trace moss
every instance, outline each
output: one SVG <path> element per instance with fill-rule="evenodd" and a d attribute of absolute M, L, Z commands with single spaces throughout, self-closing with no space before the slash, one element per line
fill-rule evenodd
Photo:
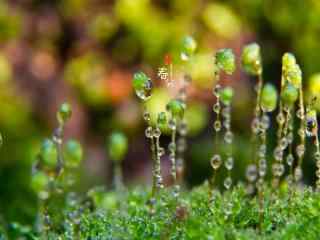
<path fill-rule="evenodd" d="M 73 206 L 67 200 L 55 215 L 63 215 L 60 221 L 56 221 L 54 226 L 50 227 L 48 234 L 57 238 L 66 239 L 294 239 L 317 239 L 320 225 L 320 194 L 309 189 L 299 190 L 289 197 L 286 190 L 279 192 L 277 200 L 273 200 L 274 194 L 266 187 L 264 206 L 264 218 L 260 229 L 258 229 L 259 223 L 259 208 L 257 199 L 246 195 L 245 189 L 239 185 L 232 190 L 222 194 L 216 191 L 212 202 L 208 203 L 208 188 L 206 184 L 189 191 L 183 191 L 178 201 L 172 193 L 172 189 L 165 189 L 157 196 L 153 214 L 150 213 L 148 202 L 150 191 L 141 186 L 122 192 L 109 192 L 99 191 L 99 198 L 112 195 L 113 201 L 94 201 L 95 196 L 92 190 L 88 200 L 79 198 Z M 9 236 L 39 236 L 27 226 L 15 226 L 14 230 L 10 227 Z M 230 214 L 226 217 L 225 208 L 230 205 Z M 53 201 L 50 205 L 58 209 Z M 72 232 L 68 226 L 75 226 Z M 68 218 L 71 214 L 74 218 Z"/>

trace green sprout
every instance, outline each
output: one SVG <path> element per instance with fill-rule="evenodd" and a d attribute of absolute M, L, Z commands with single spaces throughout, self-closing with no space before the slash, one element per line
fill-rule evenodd
<path fill-rule="evenodd" d="M 135 92 L 138 97 L 144 101 L 148 100 L 151 97 L 152 83 L 150 79 L 145 73 L 141 72 L 138 72 L 134 74 L 133 79 L 133 85 Z"/>
<path fill-rule="evenodd" d="M 75 168 L 79 166 L 83 158 L 83 150 L 81 145 L 77 140 L 71 139 L 72 140 L 68 140 L 64 146 L 63 153 L 65 164 L 66 167 L 69 168 Z"/>
<path fill-rule="evenodd" d="M 235 57 L 232 50 L 230 49 L 222 49 L 218 51 L 217 52 L 215 56 L 215 61 L 217 66 L 219 70 L 221 70 L 230 75 L 234 72 L 236 68 Z"/>
<path fill-rule="evenodd" d="M 289 82 L 284 88 L 282 92 L 281 93 L 281 98 L 283 103 L 287 106 L 291 106 L 298 100 L 299 94 L 298 89 L 291 84 Z"/>
<path fill-rule="evenodd" d="M 127 138 L 123 133 L 119 132 L 114 132 L 109 136 L 107 148 L 109 157 L 114 163 L 114 184 L 117 190 L 121 189 L 123 187 L 123 183 L 121 166 L 121 162 L 124 158 L 127 153 L 128 149 L 128 142 Z"/>
<path fill-rule="evenodd" d="M 260 50 L 260 46 L 256 43 L 250 43 L 244 47 L 241 58 L 242 65 L 245 71 L 250 74 L 258 76 L 262 74 L 262 62 Z"/>
<path fill-rule="evenodd" d="M 46 174 L 42 171 L 37 171 L 32 175 L 31 182 L 31 187 L 35 192 L 39 194 L 40 198 L 42 194 L 47 195 L 46 193 L 49 182 L 50 181 L 48 175 Z"/>
<path fill-rule="evenodd" d="M 42 160 L 43 165 L 50 169 L 57 167 L 58 157 L 58 152 L 55 144 L 51 139 L 47 139 L 43 141 L 40 152 L 41 162 Z"/>
<path fill-rule="evenodd" d="M 220 91 L 220 95 L 222 103 L 225 105 L 230 105 L 234 94 L 234 92 L 233 88 L 230 87 L 226 87 L 224 88 Z"/>
<path fill-rule="evenodd" d="M 181 59 L 184 61 L 188 61 L 191 56 L 193 55 L 196 50 L 197 46 L 197 44 L 193 37 L 189 36 L 188 36 L 184 38 L 182 42 Z"/>
<path fill-rule="evenodd" d="M 278 96 L 276 88 L 271 84 L 265 84 L 265 85 L 262 90 L 261 96 L 261 100 L 260 105 L 263 112 L 271 112 L 275 110 L 277 106 L 277 102 Z"/>
<path fill-rule="evenodd" d="M 67 103 L 63 103 L 60 107 L 60 108 L 57 114 L 57 117 L 59 124 L 63 125 L 64 124 L 71 118 L 72 112 L 71 106 Z"/>

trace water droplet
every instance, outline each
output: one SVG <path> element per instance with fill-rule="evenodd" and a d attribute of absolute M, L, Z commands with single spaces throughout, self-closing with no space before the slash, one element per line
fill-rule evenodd
<path fill-rule="evenodd" d="M 274 153 L 274 157 L 277 161 L 281 161 L 283 158 L 283 151 L 282 150 L 279 146 L 275 148 Z"/>
<path fill-rule="evenodd" d="M 294 172 L 295 181 L 297 181 L 297 182 L 301 180 L 303 176 L 303 173 L 301 167 L 297 167 Z"/>
<path fill-rule="evenodd" d="M 145 87 L 146 90 L 151 90 L 153 85 L 152 86 L 152 82 L 150 79 L 146 82 Z"/>
<path fill-rule="evenodd" d="M 231 171 L 234 165 L 234 161 L 233 157 L 228 157 L 225 162 L 225 165 L 226 169 L 230 171 L 230 169 Z"/>
<path fill-rule="evenodd" d="M 213 95 L 215 95 L 217 97 L 220 95 L 219 90 L 220 92 L 221 86 L 220 84 L 216 84 L 216 85 L 213 90 Z"/>
<path fill-rule="evenodd" d="M 160 157 L 164 155 L 165 153 L 165 149 L 163 147 L 159 147 L 158 152 L 158 156 Z"/>
<path fill-rule="evenodd" d="M 221 122 L 218 120 L 217 119 L 214 123 L 214 128 L 216 132 L 219 132 L 221 129 Z"/>
<path fill-rule="evenodd" d="M 231 177 L 227 177 L 224 181 L 224 185 L 227 190 L 230 189 L 231 185 L 232 185 L 232 181 Z"/>
<path fill-rule="evenodd" d="M 256 183 L 256 187 L 259 189 L 262 189 L 263 185 L 263 179 L 261 178 L 260 177 Z M 260 212 L 260 209 L 259 210 Z"/>
<path fill-rule="evenodd" d="M 150 113 L 148 111 L 144 111 L 143 116 L 144 120 L 147 122 L 149 122 L 151 119 Z"/>
<path fill-rule="evenodd" d="M 252 128 L 253 133 L 257 134 L 259 132 L 259 128 L 260 122 L 258 118 L 254 118 L 251 125 L 251 130 Z"/>
<path fill-rule="evenodd" d="M 168 145 L 168 148 L 171 153 L 175 152 L 176 148 L 176 144 L 172 142 Z"/>
<path fill-rule="evenodd" d="M 226 216 L 225 217 L 227 218 L 232 214 L 233 204 L 230 202 L 228 202 L 224 208 L 224 212 Z"/>
<path fill-rule="evenodd" d="M 269 128 L 270 122 L 270 120 L 268 116 L 267 115 L 263 115 L 265 116 L 262 116 L 260 124 L 261 124 L 261 128 L 265 130 Z"/>
<path fill-rule="evenodd" d="M 293 143 L 293 139 L 294 137 L 292 132 L 290 132 L 289 134 L 288 132 L 287 138 L 288 144 L 292 144 Z"/>
<path fill-rule="evenodd" d="M 178 152 L 184 152 L 187 146 L 186 139 L 184 138 L 180 138 L 177 143 L 177 148 Z"/>
<path fill-rule="evenodd" d="M 144 100 L 144 101 L 149 99 L 151 97 L 151 93 L 149 91 L 145 90 L 137 90 L 135 91 L 137 96 L 143 100 Z"/>
<path fill-rule="evenodd" d="M 179 185 L 175 185 L 173 191 L 173 195 L 175 198 L 179 197 L 180 190 L 180 186 Z"/>
<path fill-rule="evenodd" d="M 304 137 L 305 135 L 305 133 L 304 128 L 301 128 L 298 130 L 298 134 L 300 137 Z"/>
<path fill-rule="evenodd" d="M 188 131 L 188 127 L 186 121 L 181 121 L 178 128 L 179 134 L 182 136 L 186 136 Z"/>
<path fill-rule="evenodd" d="M 285 150 L 286 149 L 288 145 L 288 141 L 287 141 L 286 137 L 283 137 L 280 141 L 280 146 L 282 150 Z"/>
<path fill-rule="evenodd" d="M 272 171 L 274 176 L 279 177 L 281 177 L 284 173 L 285 169 L 283 165 L 284 164 L 278 163 L 274 163 L 272 166 Z"/>
<path fill-rule="evenodd" d="M 163 188 L 164 187 L 163 184 L 163 180 L 161 175 L 157 175 L 156 180 L 156 184 L 158 188 Z"/>
<path fill-rule="evenodd" d="M 180 56 L 183 61 L 188 61 L 190 57 L 187 53 L 182 52 Z"/>
<path fill-rule="evenodd" d="M 230 129 L 231 124 L 230 126 L 230 120 L 225 119 L 223 122 L 223 126 L 227 129 Z"/>
<path fill-rule="evenodd" d="M 249 195 L 253 194 L 255 189 L 253 184 L 247 184 L 245 188 L 246 188 L 246 193 Z"/>
<path fill-rule="evenodd" d="M 175 163 L 175 155 L 174 154 L 170 154 L 169 157 L 169 159 L 171 163 Z"/>
<path fill-rule="evenodd" d="M 259 175 L 260 177 L 264 177 L 266 174 L 267 169 L 267 165 L 265 164 L 260 164 L 259 167 Z"/>
<path fill-rule="evenodd" d="M 256 165 L 252 164 L 248 165 L 248 166 L 246 170 L 246 177 L 249 182 L 254 182 L 257 178 L 257 169 Z"/>
<path fill-rule="evenodd" d="M 293 165 L 294 160 L 294 156 L 291 154 L 289 154 L 286 159 L 288 165 L 291 166 Z"/>
<path fill-rule="evenodd" d="M 279 113 L 276 118 L 277 121 L 279 125 L 280 125 L 284 124 L 285 120 L 284 114 L 283 113 Z"/>
<path fill-rule="evenodd" d="M 260 158 L 264 158 L 266 154 L 267 148 L 265 144 L 262 144 L 261 146 L 260 144 L 259 151 L 258 153 Z"/>
<path fill-rule="evenodd" d="M 169 127 L 172 131 L 176 130 L 176 121 L 174 119 L 170 119 L 168 123 Z"/>
<path fill-rule="evenodd" d="M 159 138 L 161 136 L 161 132 L 159 128 L 157 126 L 153 131 L 153 135 L 155 138 Z"/>
<path fill-rule="evenodd" d="M 316 152 L 314 155 L 316 161 L 320 161 L 320 152 Z"/>
<path fill-rule="evenodd" d="M 221 106 L 219 102 L 216 102 L 213 106 L 213 110 L 215 113 L 219 113 L 221 109 Z"/>
<path fill-rule="evenodd" d="M 320 168 L 320 160 L 317 160 L 316 164 L 317 168 Z"/>
<path fill-rule="evenodd" d="M 153 130 L 151 126 L 150 126 L 146 128 L 145 132 L 145 136 L 148 138 L 152 138 L 153 136 Z"/>
<path fill-rule="evenodd" d="M 297 110 L 296 115 L 299 119 L 303 119 L 304 117 L 304 113 L 303 108 L 302 110 L 301 108 Z"/>
<path fill-rule="evenodd" d="M 303 157 L 303 156 L 305 152 L 305 146 L 301 144 L 297 146 L 296 149 L 297 156 L 300 158 Z"/>
<path fill-rule="evenodd" d="M 228 120 L 230 120 L 230 106 L 225 106 L 222 111 L 222 113 L 223 117 L 227 119 Z"/>
<path fill-rule="evenodd" d="M 222 163 L 221 156 L 217 154 L 215 154 L 211 159 L 210 163 L 213 169 L 216 170 L 220 167 Z"/>
<path fill-rule="evenodd" d="M 231 144 L 233 139 L 233 135 L 231 131 L 227 131 L 225 134 L 224 139 L 226 143 Z"/>

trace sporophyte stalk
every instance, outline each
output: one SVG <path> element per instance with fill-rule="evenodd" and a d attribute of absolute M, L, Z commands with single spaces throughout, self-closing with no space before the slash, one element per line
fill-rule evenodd
<path fill-rule="evenodd" d="M 251 124 L 252 135 L 251 139 L 252 145 L 251 162 L 248 166 L 246 172 L 247 179 L 250 184 L 248 186 L 248 192 L 251 193 L 254 191 L 254 183 L 258 176 L 257 167 L 258 169 L 257 156 L 257 145 L 259 129 L 261 113 L 260 103 L 262 87 L 263 87 L 263 79 L 262 75 L 263 71 L 262 60 L 260 46 L 256 43 L 251 43 L 244 46 L 241 57 L 241 64 L 243 68 L 249 75 L 256 76 L 258 80 L 255 85 L 256 97 L 256 102 L 253 117 Z"/>

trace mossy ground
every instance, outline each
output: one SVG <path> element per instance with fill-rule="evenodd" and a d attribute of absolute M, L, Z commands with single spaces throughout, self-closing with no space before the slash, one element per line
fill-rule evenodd
<path fill-rule="evenodd" d="M 308 189 L 291 191 L 292 193 L 282 190 L 277 192 L 269 189 L 265 190 L 263 220 L 259 224 L 259 205 L 256 198 L 247 196 L 243 187 L 239 186 L 228 192 L 222 194 L 215 192 L 213 201 L 209 204 L 208 197 L 208 187 L 204 185 L 189 191 L 183 191 L 177 199 L 171 189 L 166 189 L 159 193 L 154 205 L 154 212 L 150 211 L 150 192 L 143 187 L 137 187 L 128 191 L 116 192 L 104 192 L 99 189 L 91 191 L 87 199 L 81 199 L 74 195 L 69 195 L 62 209 L 58 207 L 61 203 L 50 203 L 51 227 L 45 232 L 37 233 L 28 227 L 23 227 L 17 224 L 11 224 L 6 234 L 11 239 L 129 239 L 238 239 L 319 239 L 320 233 L 320 194 Z M 3 239 L 7 239 L 4 234 Z M 226 215 L 229 211 L 230 215 Z"/>

